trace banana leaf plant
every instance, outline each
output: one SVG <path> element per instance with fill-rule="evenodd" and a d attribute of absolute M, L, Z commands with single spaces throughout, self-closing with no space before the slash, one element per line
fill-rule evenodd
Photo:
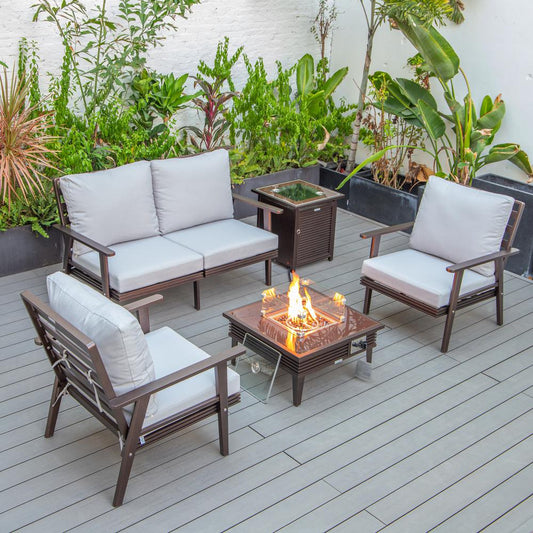
<path fill-rule="evenodd" d="M 328 115 L 328 103 L 333 93 L 346 76 L 348 72 L 348 67 L 344 67 L 336 71 L 329 77 L 321 78 L 315 75 L 315 66 L 313 57 L 309 54 L 305 54 L 297 63 L 296 68 L 297 99 L 300 110 L 308 113 L 310 117 L 317 120 L 324 131 L 324 139 L 318 146 L 318 150 L 322 150 L 326 147 L 332 135 L 320 121 L 320 119 Z"/>
<path fill-rule="evenodd" d="M 328 100 L 336 89 L 346 76 L 348 72 L 348 67 L 343 67 L 324 80 L 320 80 L 315 77 L 315 67 L 313 58 L 310 54 L 306 54 L 297 62 L 296 74 L 297 95 L 299 99 L 299 106 L 306 108 L 310 115 L 316 118 L 324 115 Z"/>
<path fill-rule="evenodd" d="M 432 146 L 436 173 L 464 184 L 470 184 L 478 171 L 487 164 L 508 160 L 527 174 L 532 179 L 533 171 L 527 154 L 515 143 L 493 144 L 495 136 L 500 127 L 505 114 L 505 104 L 500 95 L 493 99 L 488 95 L 484 97 L 478 111 L 474 103 L 468 79 L 460 66 L 459 58 L 451 46 L 434 27 L 425 25 L 415 17 L 409 16 L 402 20 L 396 21 L 398 27 L 423 57 L 426 69 L 440 84 L 448 108 L 446 112 L 440 111 L 436 101 L 429 90 L 408 79 L 398 78 L 394 80 L 387 78 L 389 95 L 383 105 L 385 111 L 401 117 L 409 123 L 424 128 Z M 459 73 L 463 78 L 467 92 L 461 102 L 457 99 L 453 81 Z"/>

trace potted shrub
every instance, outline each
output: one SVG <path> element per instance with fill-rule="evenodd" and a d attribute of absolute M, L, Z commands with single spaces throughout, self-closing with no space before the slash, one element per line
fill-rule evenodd
<path fill-rule="evenodd" d="M 383 107 L 388 95 L 388 83 L 391 77 L 383 72 L 377 72 L 369 78 L 371 85 L 371 104 L 367 105 L 360 132 L 360 139 L 375 153 L 383 154 L 380 158 L 372 162 L 369 169 L 364 169 L 352 177 L 341 189 L 348 197 L 345 201 L 347 209 L 362 216 L 390 225 L 411 221 L 415 216 L 418 202 L 416 186 L 420 180 L 425 180 L 431 174 L 431 170 L 412 161 L 412 155 L 416 147 L 422 147 L 423 129 L 407 122 L 401 117 L 389 114 Z M 334 179 L 334 173 L 323 171 L 322 184 L 337 187 L 346 177 Z M 409 171 L 405 174 L 401 174 L 402 167 L 409 162 Z M 393 151 L 392 146 L 398 147 Z"/>
<path fill-rule="evenodd" d="M 232 131 L 232 144 L 237 145 L 232 154 L 232 169 L 234 176 L 236 192 L 242 195 L 256 197 L 250 192 L 254 188 L 299 179 L 318 184 L 320 172 L 318 165 L 319 160 L 330 160 L 341 157 L 346 147 L 345 141 L 353 116 L 353 107 L 342 103 L 336 105 L 330 97 L 348 72 L 346 68 L 340 69 L 330 76 L 324 59 L 316 65 L 312 57 L 307 53 L 294 65 L 285 70 L 278 62 L 277 78 L 269 80 L 261 58 L 253 64 L 245 57 L 248 79 L 238 98 L 234 99 L 233 108 L 228 114 Z M 252 215 L 255 210 L 236 205 L 237 217 Z M 296 83 L 296 92 L 293 87 L 293 78 Z"/>
<path fill-rule="evenodd" d="M 50 125 L 47 115 L 40 112 L 37 105 L 29 106 L 27 100 L 30 87 L 24 78 L 19 78 L 14 71 L 9 79 L 6 68 L 0 78 L 0 183 L 1 193 L 0 220 L 0 245 L 5 252 L 1 254 L 0 275 L 5 275 L 57 262 L 60 258 L 60 249 L 59 236 L 53 232 L 51 241 L 47 241 L 48 236 L 42 227 L 54 223 L 57 218 L 50 188 L 43 173 L 44 169 L 52 167 L 48 157 L 52 152 L 47 145 L 53 138 L 49 135 Z"/>

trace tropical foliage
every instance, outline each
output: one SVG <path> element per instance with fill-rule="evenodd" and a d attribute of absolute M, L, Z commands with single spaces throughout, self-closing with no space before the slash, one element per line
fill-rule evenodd
<path fill-rule="evenodd" d="M 277 62 L 277 77 L 269 80 L 262 58 L 252 63 L 245 55 L 244 59 L 248 74 L 248 80 L 228 115 L 233 130 L 232 143 L 237 146 L 233 156 L 233 168 L 237 179 L 259 174 L 273 172 L 290 167 L 302 167 L 316 164 L 319 160 L 330 161 L 343 158 L 347 146 L 345 140 L 354 116 L 353 107 L 342 101 L 336 105 L 330 97 L 348 72 L 346 68 L 340 69 L 329 76 L 326 61 L 320 61 L 316 68 L 312 57 L 306 53 L 293 67 L 285 68 Z"/>
<path fill-rule="evenodd" d="M 373 154 L 379 152 L 390 146 L 397 146 L 396 150 L 390 150 L 380 159 L 374 162 L 371 167 L 374 180 L 385 185 L 399 189 L 412 186 L 424 175 L 424 167 L 416 163 L 412 159 L 415 147 L 424 147 L 424 132 L 423 128 L 408 122 L 400 116 L 386 112 L 385 105 L 389 100 L 389 85 L 392 80 L 387 73 L 378 71 L 369 77 L 371 85 L 369 93 L 371 105 L 367 105 L 360 133 L 360 138 L 363 143 L 371 148 Z M 406 162 L 408 163 L 408 171 L 400 174 Z"/>
<path fill-rule="evenodd" d="M 370 70 L 374 37 L 379 27 L 388 19 L 395 25 L 411 16 L 416 16 L 423 24 L 428 25 L 432 23 L 442 24 L 447 19 L 460 23 L 463 19 L 461 11 L 464 7 L 461 0 L 359 0 L 362 8 L 367 28 L 367 41 L 365 59 L 359 87 L 359 93 L 357 105 L 357 113 L 353 125 L 353 129 L 347 165 L 347 170 L 350 171 L 354 168 L 359 138 L 360 129 L 363 117 Z"/>
<path fill-rule="evenodd" d="M 478 171 L 487 164 L 508 160 L 532 177 L 533 173 L 527 154 L 515 143 L 492 144 L 505 116 L 505 104 L 500 94 L 493 98 L 487 95 L 483 98 L 480 107 L 476 108 L 469 83 L 465 73 L 460 67 L 459 58 L 451 46 L 433 26 L 426 26 L 418 19 L 409 15 L 405 20 L 397 21 L 399 28 L 420 53 L 424 61 L 424 67 L 438 82 L 448 107 L 448 111 L 440 111 L 435 99 L 429 90 L 410 80 L 401 78 L 394 80 L 388 78 L 388 96 L 382 105 L 385 110 L 426 131 L 435 162 L 435 170 L 441 175 L 448 175 L 453 179 L 464 184 L 469 184 Z M 466 95 L 460 100 L 457 95 L 455 87 L 459 73 L 466 89 Z"/>

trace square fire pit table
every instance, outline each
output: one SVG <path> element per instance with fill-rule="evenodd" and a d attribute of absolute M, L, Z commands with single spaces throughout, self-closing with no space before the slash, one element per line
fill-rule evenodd
<path fill-rule="evenodd" d="M 252 339 L 254 352 L 282 368 L 292 376 L 293 394 L 293 405 L 298 406 L 301 402 L 305 376 L 332 364 L 336 364 L 365 351 L 367 363 L 372 363 L 372 351 L 376 344 L 377 331 L 383 328 L 382 324 L 347 306 L 345 308 L 344 321 L 332 324 L 325 328 L 299 336 L 282 327 L 262 314 L 262 300 L 222 313 L 229 321 L 229 334 L 233 346 L 244 343 L 246 335 L 247 346 Z M 314 298 L 318 293 L 309 289 Z"/>

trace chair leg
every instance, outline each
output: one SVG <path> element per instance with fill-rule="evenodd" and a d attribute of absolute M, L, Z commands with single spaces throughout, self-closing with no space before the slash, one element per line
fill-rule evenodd
<path fill-rule="evenodd" d="M 199 281 L 197 280 L 193 282 L 194 302 L 194 307 L 196 310 L 200 310 L 200 290 Z"/>
<path fill-rule="evenodd" d="M 265 284 L 269 286 L 271 285 L 271 277 L 272 267 L 272 263 L 270 259 L 266 260 L 265 261 Z"/>
<path fill-rule="evenodd" d="M 446 353 L 448 350 L 453 324 L 456 312 L 457 304 L 464 272 L 462 269 L 454 274 L 454 278 L 451 291 L 447 315 L 441 348 L 441 353 Z"/>
<path fill-rule="evenodd" d="M 372 289 L 368 287 L 366 287 L 364 300 L 363 313 L 368 316 L 370 309 L 371 299 L 372 293 Z"/>
<path fill-rule="evenodd" d="M 225 362 L 216 366 L 215 370 L 217 394 L 219 398 L 218 413 L 218 423 L 219 435 L 220 453 L 224 456 L 229 455 L 229 440 L 228 417 L 228 399 L 227 376 L 227 366 Z"/>
<path fill-rule="evenodd" d="M 503 286 L 504 282 L 503 267 L 503 263 L 500 261 L 496 261 L 496 277 L 497 281 L 496 296 L 496 305 L 497 323 L 499 326 L 503 325 L 504 320 L 503 315 Z"/>
<path fill-rule="evenodd" d="M 142 426 L 149 400 L 149 396 L 145 396 L 136 402 L 126 440 L 122 449 L 122 459 L 113 501 L 113 507 L 121 506 L 123 502 L 133 463 L 141 432 Z"/>
<path fill-rule="evenodd" d="M 222 406 L 218 414 L 218 421 L 219 437 L 220 451 L 221 455 L 226 456 L 229 454 L 229 440 L 228 417 L 228 408 Z"/>
<path fill-rule="evenodd" d="M 122 459 L 117 483 L 112 506 L 117 507 L 122 505 L 124 498 L 135 455 L 135 448 L 130 449 L 125 445 L 122 452 Z"/>
<path fill-rule="evenodd" d="M 45 437 L 48 438 L 52 437 L 54 433 L 61 402 L 61 393 L 62 387 L 59 386 L 59 382 L 57 376 L 54 382 L 52 394 L 49 409 L 46 427 L 45 432 Z"/>
<path fill-rule="evenodd" d="M 455 316 L 455 309 L 453 310 L 449 309 L 446 320 L 443 338 L 440 351 L 445 354 L 448 351 L 449 343 L 451 336 L 452 329 Z"/>
<path fill-rule="evenodd" d="M 501 326 L 504 322 L 503 315 L 503 291 L 500 286 L 497 288 L 496 299 L 496 303 L 497 325 Z"/>

